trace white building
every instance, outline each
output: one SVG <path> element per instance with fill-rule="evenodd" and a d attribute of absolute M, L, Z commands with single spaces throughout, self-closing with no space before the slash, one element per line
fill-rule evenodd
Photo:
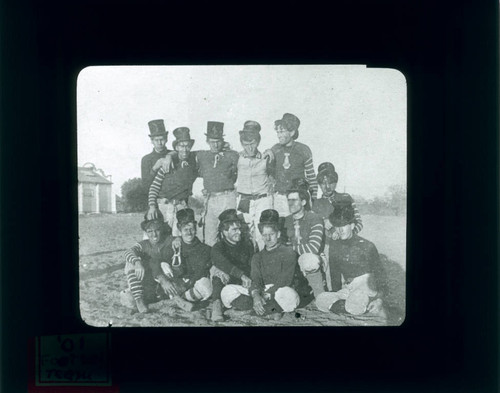
<path fill-rule="evenodd" d="M 78 167 L 78 208 L 79 214 L 88 213 L 116 213 L 116 203 L 115 196 L 113 192 L 113 184 L 111 180 L 111 175 L 106 175 L 101 169 L 97 169 L 93 163 L 85 163 L 82 167 Z"/>

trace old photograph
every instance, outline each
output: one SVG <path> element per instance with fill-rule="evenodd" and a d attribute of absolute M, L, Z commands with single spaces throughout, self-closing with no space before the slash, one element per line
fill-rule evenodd
<path fill-rule="evenodd" d="M 197 66 L 94 66 L 83 69 L 77 79 L 77 142 L 80 315 L 85 324 L 101 327 L 348 326 L 400 326 L 406 317 L 407 92 L 405 76 L 397 70 L 353 65 L 201 65 Z"/>

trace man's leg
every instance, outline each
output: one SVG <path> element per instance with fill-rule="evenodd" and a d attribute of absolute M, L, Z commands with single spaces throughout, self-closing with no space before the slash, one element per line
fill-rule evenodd
<path fill-rule="evenodd" d="M 315 254 L 309 253 L 305 253 L 300 256 L 298 262 L 300 268 L 307 280 L 313 291 L 315 299 L 324 291 L 323 280 L 323 276 L 321 270 L 321 260 L 319 256 Z"/>
<path fill-rule="evenodd" d="M 226 210 L 231 209 L 236 209 L 236 193 L 232 191 L 231 193 L 213 196 L 210 196 L 207 203 L 207 210 L 205 218 L 205 244 L 212 246 L 216 243 L 217 239 L 218 227 L 219 222 L 218 218 L 221 213 Z"/>
<path fill-rule="evenodd" d="M 148 309 L 144 301 L 144 289 L 141 280 L 138 279 L 136 275 L 132 265 L 126 262 L 125 272 L 129 289 L 129 292 L 132 297 L 139 312 L 146 312 Z M 125 295 L 121 295 L 121 300 L 124 305 L 129 305 L 127 300 L 128 295 L 124 294 Z"/>
<path fill-rule="evenodd" d="M 211 281 L 208 277 L 203 277 L 195 282 L 193 287 L 184 292 L 184 296 L 187 300 L 191 302 L 195 302 L 202 301 L 208 299 L 212 295 L 213 289 Z"/>
<path fill-rule="evenodd" d="M 297 292 L 293 288 L 289 287 L 282 287 L 276 290 L 274 298 L 276 302 L 281 308 L 285 312 L 291 312 L 295 310 L 298 306 L 300 302 L 300 298 Z"/>
<path fill-rule="evenodd" d="M 233 284 L 228 284 L 222 289 L 221 294 L 221 299 L 224 306 L 229 309 L 233 307 L 232 303 L 241 296 L 245 296 L 251 300 L 250 295 L 248 289 L 241 285 Z M 236 303 L 240 306 L 243 305 L 248 307 L 248 301 L 244 299 Z M 253 308 L 253 301 L 252 306 Z"/>

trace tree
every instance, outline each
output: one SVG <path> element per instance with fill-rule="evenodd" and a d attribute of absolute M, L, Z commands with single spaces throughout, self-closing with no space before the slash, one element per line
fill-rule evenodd
<path fill-rule="evenodd" d="M 145 212 L 148 208 L 148 191 L 142 185 L 142 180 L 139 178 L 133 178 L 128 180 L 123 184 L 121 188 L 123 203 L 123 210 L 126 212 Z"/>
<path fill-rule="evenodd" d="M 406 211 L 407 194 L 406 185 L 400 185 L 393 185 L 388 187 L 387 198 L 388 202 L 388 206 L 394 213 L 397 216 Z"/>

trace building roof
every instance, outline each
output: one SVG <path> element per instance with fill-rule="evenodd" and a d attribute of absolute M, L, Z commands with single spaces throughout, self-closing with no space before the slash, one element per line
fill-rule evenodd
<path fill-rule="evenodd" d="M 113 184 L 110 180 L 105 177 L 103 172 L 94 168 L 96 167 L 78 167 L 78 182 L 82 183 L 105 184 Z"/>

